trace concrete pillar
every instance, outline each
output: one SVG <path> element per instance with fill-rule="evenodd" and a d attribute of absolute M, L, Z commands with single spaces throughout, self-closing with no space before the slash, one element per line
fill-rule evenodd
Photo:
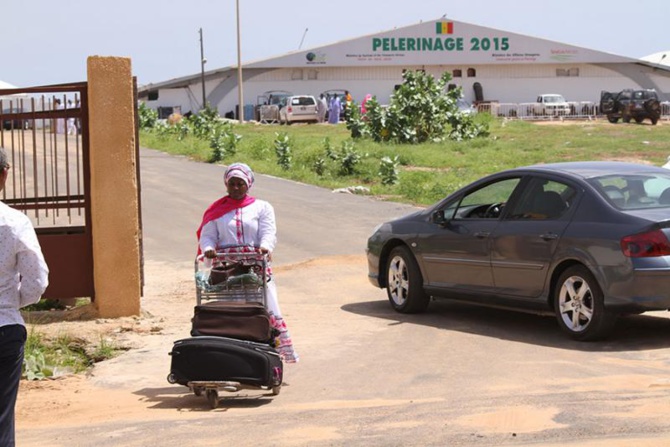
<path fill-rule="evenodd" d="M 139 214 L 138 205 L 138 179 L 136 174 L 135 127 L 133 84 L 130 58 L 92 56 L 87 59 L 89 115 L 91 183 L 91 204 L 95 298 L 95 305 L 100 317 L 105 318 L 139 315 L 141 294 Z"/>

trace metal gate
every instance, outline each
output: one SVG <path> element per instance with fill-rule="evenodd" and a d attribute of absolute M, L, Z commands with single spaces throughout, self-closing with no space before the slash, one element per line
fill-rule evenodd
<path fill-rule="evenodd" d="M 4 203 L 24 212 L 32 221 L 50 271 L 49 284 L 43 298 L 60 299 L 87 297 L 94 299 L 93 264 L 90 201 L 89 139 L 88 124 L 87 82 L 6 90 L 0 90 L 0 144 L 7 152 L 11 169 L 1 199 Z"/>

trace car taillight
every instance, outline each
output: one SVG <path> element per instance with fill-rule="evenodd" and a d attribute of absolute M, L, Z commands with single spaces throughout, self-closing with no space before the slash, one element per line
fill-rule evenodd
<path fill-rule="evenodd" d="M 621 239 L 620 244 L 624 255 L 628 257 L 651 257 L 666 256 L 670 255 L 670 242 L 662 230 L 655 230 L 649 232 L 627 236 Z"/>
<path fill-rule="evenodd" d="M 289 105 L 287 109 L 288 113 L 292 113 L 292 107 L 290 106 Z"/>

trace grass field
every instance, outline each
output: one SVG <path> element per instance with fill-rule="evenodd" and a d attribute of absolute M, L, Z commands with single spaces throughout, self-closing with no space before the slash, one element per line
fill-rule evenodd
<path fill-rule="evenodd" d="M 640 124 L 610 124 L 606 120 L 551 122 L 502 121 L 481 113 L 478 119 L 489 121 L 490 133 L 488 137 L 465 141 L 436 142 L 418 145 L 379 144 L 367 139 L 351 140 L 349 133 L 344 125 L 295 125 L 291 126 L 244 124 L 234 126 L 234 132 L 241 136 L 234 154 L 227 154 L 220 163 L 227 164 L 236 161 L 246 162 L 257 172 L 330 188 L 361 186 L 369 189 L 370 194 L 386 200 L 423 205 L 431 204 L 457 189 L 487 174 L 509 168 L 548 162 L 586 160 L 617 160 L 662 165 L 670 154 L 670 122 L 663 121 L 654 126 L 647 122 Z M 189 136 L 179 141 L 175 137 L 165 138 L 153 132 L 142 131 L 140 135 L 141 146 L 186 156 L 204 162 L 212 158 L 209 143 Z M 279 165 L 275 145 L 277 133 L 288 134 L 291 160 L 290 169 L 284 169 Z M 397 158 L 398 182 L 391 185 L 384 185 L 380 173 L 380 162 L 383 157 Z M 352 169 L 344 169 L 344 158 L 353 151 L 359 159 Z M 345 149 L 353 141 L 353 148 Z"/>

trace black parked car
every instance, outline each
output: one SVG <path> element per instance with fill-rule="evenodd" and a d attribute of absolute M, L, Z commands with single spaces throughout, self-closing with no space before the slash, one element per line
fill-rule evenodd
<path fill-rule="evenodd" d="M 651 120 L 652 125 L 656 125 L 661 115 L 661 106 L 656 91 L 652 89 L 643 89 L 639 90 L 627 89 L 617 93 L 602 91 L 600 105 L 601 112 L 607 115 L 607 118 L 610 123 L 617 123 L 620 117 L 624 123 L 629 123 L 633 118 L 637 124 L 641 123 L 647 118 Z"/>
<path fill-rule="evenodd" d="M 391 306 L 399 313 L 424 312 L 431 296 L 473 301 L 490 305 L 554 313 L 562 329 L 576 340 L 592 340 L 607 336 L 619 314 L 670 309 L 670 170 L 651 166 L 616 162 L 570 162 L 523 167 L 493 174 L 459 190 L 428 209 L 380 225 L 368 240 L 369 278 L 373 285 L 386 289 Z"/>
<path fill-rule="evenodd" d="M 23 111 L 15 108 L 13 109 L 2 109 L 2 115 L 0 115 L 0 120 L 2 123 L 2 127 L 4 130 L 19 129 L 26 129 L 30 128 L 29 121 L 13 117 L 12 115 L 17 113 L 21 113 Z"/>

